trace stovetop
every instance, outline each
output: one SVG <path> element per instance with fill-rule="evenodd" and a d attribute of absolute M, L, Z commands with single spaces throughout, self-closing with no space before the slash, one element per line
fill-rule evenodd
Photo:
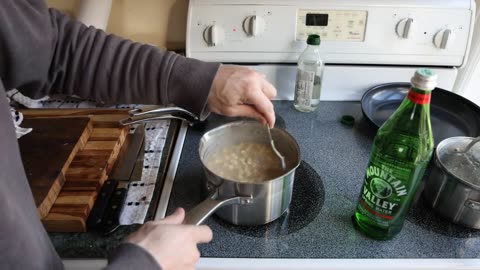
<path fill-rule="evenodd" d="M 480 254 L 480 232 L 455 225 L 438 217 L 425 205 L 420 195 L 408 215 L 403 230 L 391 241 L 375 241 L 364 236 L 353 228 L 351 219 L 363 181 L 364 173 L 370 153 L 372 141 L 376 131 L 362 118 L 360 104 L 356 102 L 321 102 L 318 111 L 311 113 L 302 113 L 294 110 L 291 101 L 274 101 L 278 127 L 284 128 L 295 137 L 301 148 L 302 163 L 296 171 L 292 201 L 289 210 L 274 222 L 260 226 L 237 226 L 229 224 L 214 216 L 209 218 L 206 223 L 213 231 L 214 237 L 211 243 L 200 245 L 202 257 L 231 258 L 477 258 Z M 204 176 L 198 153 L 198 146 L 201 136 L 207 131 L 224 123 L 235 120 L 213 115 L 204 123 L 188 130 L 167 210 L 168 215 L 177 207 L 183 207 L 188 211 L 205 198 L 202 193 Z M 353 127 L 341 125 L 339 118 L 346 114 L 354 116 L 357 120 Z"/>

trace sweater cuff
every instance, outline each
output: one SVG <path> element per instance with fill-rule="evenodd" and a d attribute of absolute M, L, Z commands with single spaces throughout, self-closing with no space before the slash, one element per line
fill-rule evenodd
<path fill-rule="evenodd" d="M 209 113 L 208 103 L 208 98 L 214 78 L 219 68 L 220 64 L 216 63 L 203 62 L 195 59 L 181 57 L 177 57 L 173 65 L 170 77 L 168 83 L 168 97 L 169 103 L 172 103 L 189 111 L 198 116 L 202 121 L 205 120 Z"/>
<path fill-rule="evenodd" d="M 161 267 L 150 253 L 141 247 L 135 244 L 126 242 L 119 245 L 110 255 L 108 259 L 108 264 L 105 270 L 114 269 L 144 269 L 161 270 Z"/>

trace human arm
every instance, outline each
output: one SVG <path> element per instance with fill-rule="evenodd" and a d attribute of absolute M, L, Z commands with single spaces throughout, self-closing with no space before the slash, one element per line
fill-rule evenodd
<path fill-rule="evenodd" d="M 272 103 L 270 101 L 276 94 L 275 88 L 262 76 L 256 72 L 243 67 L 227 65 L 219 67 L 218 63 L 209 63 L 184 57 L 177 54 L 148 45 L 132 42 L 113 35 L 107 35 L 103 32 L 92 27 L 88 28 L 78 22 L 72 21 L 61 13 L 51 10 L 52 19 L 58 30 L 57 47 L 60 52 L 70 50 L 76 52 L 70 57 L 74 60 L 69 62 L 67 57 L 59 57 L 57 53 L 54 57 L 53 67 L 65 66 L 70 74 L 80 74 L 76 76 L 57 76 L 56 85 L 51 85 L 51 89 L 67 89 L 68 93 L 113 103 L 168 104 L 174 104 L 186 109 L 199 116 L 201 120 L 205 119 L 210 110 L 228 116 L 245 116 L 254 118 L 272 125 L 275 121 Z M 81 60 L 82 51 L 93 51 Z M 70 77 L 75 78 L 79 85 L 64 79 Z"/>
<path fill-rule="evenodd" d="M 71 19 L 55 10 L 48 10 L 43 1 L 20 1 L 6 0 L 1 11 L 0 22 L 3 26 L 0 30 L 0 59 L 3 63 L 0 67 L 0 76 L 8 89 L 17 88 L 24 94 L 30 97 L 37 98 L 56 93 L 79 96 L 107 103 L 175 104 L 188 110 L 204 119 L 208 114 L 209 110 L 230 116 L 250 116 L 274 124 L 273 108 L 268 100 L 274 96 L 275 89 L 262 77 L 251 71 L 247 72 L 242 67 L 222 66 L 219 71 L 219 63 L 208 63 L 183 57 L 174 53 L 151 46 L 130 41 L 84 25 Z M 239 99 L 231 100 L 237 94 L 241 94 Z M 239 107 L 245 103 L 251 104 L 250 108 L 245 106 Z M 247 75 L 241 78 L 233 75 Z M 218 96 L 222 92 L 227 94 Z"/>
<path fill-rule="evenodd" d="M 207 99 L 213 79 L 219 67 L 218 63 L 208 63 L 186 58 L 171 52 L 147 45 L 133 42 L 84 25 L 71 19 L 54 9 L 47 10 L 42 1 L 6 1 L 7 8 L 21 11 L 25 14 L 14 16 L 4 23 L 13 27 L 2 27 L 3 47 L 0 56 L 7 64 L 0 73 L 7 87 L 19 89 L 25 95 L 36 98 L 57 93 L 80 96 L 107 103 L 175 104 L 199 115 L 205 111 Z M 22 20 L 22 15 L 29 16 L 28 20 Z M 19 29 L 25 31 L 25 35 L 19 34 Z"/>

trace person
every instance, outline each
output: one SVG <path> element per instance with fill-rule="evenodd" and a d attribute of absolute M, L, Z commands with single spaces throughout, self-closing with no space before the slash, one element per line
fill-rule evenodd
<path fill-rule="evenodd" d="M 78 23 L 57 11 L 48 8 L 42 0 L 3 0 L 0 4 L 0 95 L 4 95 L 6 90 L 17 88 L 25 95 L 36 98 L 55 93 L 78 96 L 108 103 L 173 104 L 184 108 L 205 119 L 211 111 L 228 116 L 243 116 L 252 117 L 273 126 L 275 119 L 273 106 L 270 100 L 276 95 L 276 90 L 263 76 L 246 68 L 209 63 L 187 58 L 154 47 L 133 42 Z M 3 156 L 0 166 L 0 212 L 2 216 L 0 224 L 0 269 L 63 269 L 62 263 L 40 221 L 23 168 L 9 109 L 7 98 L 0 98 L 0 146 Z M 182 225 L 185 213 L 183 209 L 177 209 L 173 214 L 160 221 L 148 222 L 121 244 L 109 258 L 107 269 L 192 269 L 200 254 L 196 244 L 208 242 L 212 239 L 212 231 L 206 226 Z"/>

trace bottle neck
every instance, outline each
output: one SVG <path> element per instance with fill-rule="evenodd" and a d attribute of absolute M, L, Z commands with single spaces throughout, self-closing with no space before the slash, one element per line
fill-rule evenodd
<path fill-rule="evenodd" d="M 430 105 L 430 101 L 431 91 L 427 91 L 412 87 L 406 97 L 398 108 L 381 128 L 382 132 L 395 132 L 407 134 L 421 134 L 421 136 L 431 135 Z"/>
<path fill-rule="evenodd" d="M 407 99 L 413 103 L 420 105 L 423 105 L 430 104 L 431 96 L 431 91 L 419 89 L 414 87 L 411 87 L 407 96 Z"/>

